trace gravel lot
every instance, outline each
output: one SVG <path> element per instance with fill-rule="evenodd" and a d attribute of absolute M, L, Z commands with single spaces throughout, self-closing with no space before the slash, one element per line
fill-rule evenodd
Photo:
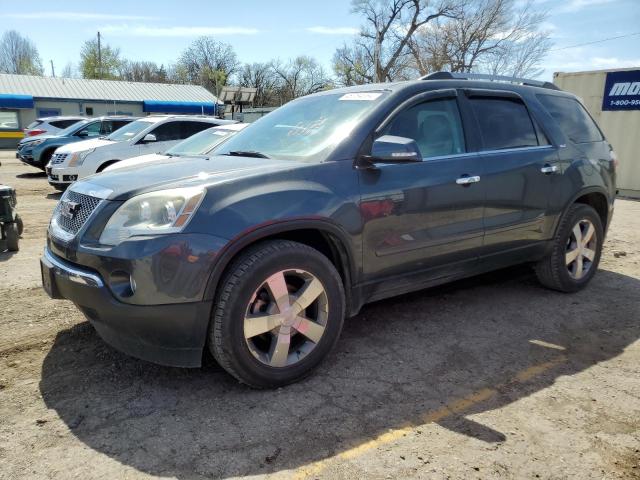
<path fill-rule="evenodd" d="M 528 267 L 519 267 L 369 305 L 347 323 L 337 350 L 314 376 L 298 384 L 274 391 L 252 391 L 238 384 L 213 363 L 199 370 L 164 368 L 127 357 L 107 347 L 69 302 L 49 300 L 40 287 L 39 260 L 49 216 L 59 196 L 49 187 L 43 174 L 16 161 L 13 152 L 0 152 L 0 182 L 16 187 L 25 230 L 18 254 L 0 253 L 0 478 L 174 478 L 187 479 L 265 476 L 272 478 L 578 478 L 640 478 L 640 201 L 619 200 L 599 272 L 587 290 L 569 296 L 540 288 Z"/>

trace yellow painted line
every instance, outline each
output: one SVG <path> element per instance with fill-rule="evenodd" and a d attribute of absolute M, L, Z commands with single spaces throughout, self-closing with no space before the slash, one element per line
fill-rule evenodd
<path fill-rule="evenodd" d="M 22 138 L 24 137 L 24 133 L 22 132 L 0 132 L 0 138 Z"/>
<path fill-rule="evenodd" d="M 302 480 L 319 475 L 328 465 L 333 460 L 348 460 L 358 457 L 371 450 L 398 440 L 410 433 L 417 427 L 431 423 L 436 423 L 456 414 L 463 413 L 478 404 L 486 401 L 497 395 L 500 389 L 508 385 L 527 382 L 566 361 L 566 356 L 560 356 L 550 361 L 531 366 L 519 372 L 511 379 L 493 388 L 485 388 L 477 391 L 465 397 L 455 400 L 436 410 L 428 412 L 421 416 L 420 422 L 408 422 L 377 436 L 370 440 L 348 449 L 330 458 L 312 463 L 298 468 L 293 474 L 294 480 Z"/>

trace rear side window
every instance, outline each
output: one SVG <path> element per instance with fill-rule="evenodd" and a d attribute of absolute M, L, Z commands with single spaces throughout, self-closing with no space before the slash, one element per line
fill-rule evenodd
<path fill-rule="evenodd" d="M 538 146 L 539 144 L 534 125 L 526 107 L 521 100 L 509 98 L 485 97 L 472 97 L 468 100 L 477 119 L 485 150 L 497 150 L 523 147 Z"/>
<path fill-rule="evenodd" d="M 599 129 L 584 107 L 576 100 L 572 98 L 540 94 L 536 96 L 542 104 L 553 118 L 558 122 L 560 128 L 570 141 L 577 143 L 585 143 L 602 141 L 603 137 Z"/>
<path fill-rule="evenodd" d="M 421 155 L 425 159 L 462 153 L 465 151 L 465 147 L 463 131 L 457 104 L 455 99 L 443 99 L 429 101 L 415 105 L 399 113 L 384 130 L 383 134 L 392 135 L 414 139 L 419 147 Z"/>
<path fill-rule="evenodd" d="M 210 123 L 198 122 L 181 122 L 182 125 L 181 130 L 181 139 L 185 139 L 197 133 L 213 126 L 215 126 Z"/>
<path fill-rule="evenodd" d="M 78 122 L 78 119 L 73 119 L 69 120 L 60 120 L 49 122 L 54 127 L 63 129 L 68 127 L 72 125 L 73 124 Z"/>

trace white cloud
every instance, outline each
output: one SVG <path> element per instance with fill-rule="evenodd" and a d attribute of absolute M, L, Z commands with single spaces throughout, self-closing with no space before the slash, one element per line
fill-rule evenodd
<path fill-rule="evenodd" d="M 143 25 L 133 26 L 123 24 L 121 25 L 107 25 L 100 28 L 101 32 L 108 33 L 114 36 L 156 37 L 189 37 L 211 35 L 221 36 L 224 35 L 254 35 L 261 32 L 255 28 L 227 26 L 229 27 L 200 27 L 192 26 L 152 27 Z"/>
<path fill-rule="evenodd" d="M 307 32 L 328 35 L 354 35 L 359 32 L 359 28 L 349 27 L 337 27 L 317 26 L 306 28 Z"/>
<path fill-rule="evenodd" d="M 19 13 L 13 13 L 3 14 L 3 16 L 7 18 L 38 20 L 57 20 L 76 21 L 99 20 L 154 20 L 159 17 L 131 15 L 110 14 L 96 13 L 69 12 L 49 11 L 41 11 L 43 12 Z"/>
<path fill-rule="evenodd" d="M 585 8 L 598 5 L 602 5 L 614 2 L 618 0 L 571 0 L 564 3 L 558 10 L 558 12 L 576 12 L 584 9 Z"/>

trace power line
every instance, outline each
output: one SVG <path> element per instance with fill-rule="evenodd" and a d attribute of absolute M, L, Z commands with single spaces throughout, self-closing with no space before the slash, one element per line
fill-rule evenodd
<path fill-rule="evenodd" d="M 628 34 L 607 38 L 599 40 L 573 45 L 565 47 L 549 50 L 549 52 L 553 52 L 558 51 L 590 45 L 601 43 L 613 40 L 630 37 L 633 36 L 640 35 L 640 32 L 636 32 Z"/>

